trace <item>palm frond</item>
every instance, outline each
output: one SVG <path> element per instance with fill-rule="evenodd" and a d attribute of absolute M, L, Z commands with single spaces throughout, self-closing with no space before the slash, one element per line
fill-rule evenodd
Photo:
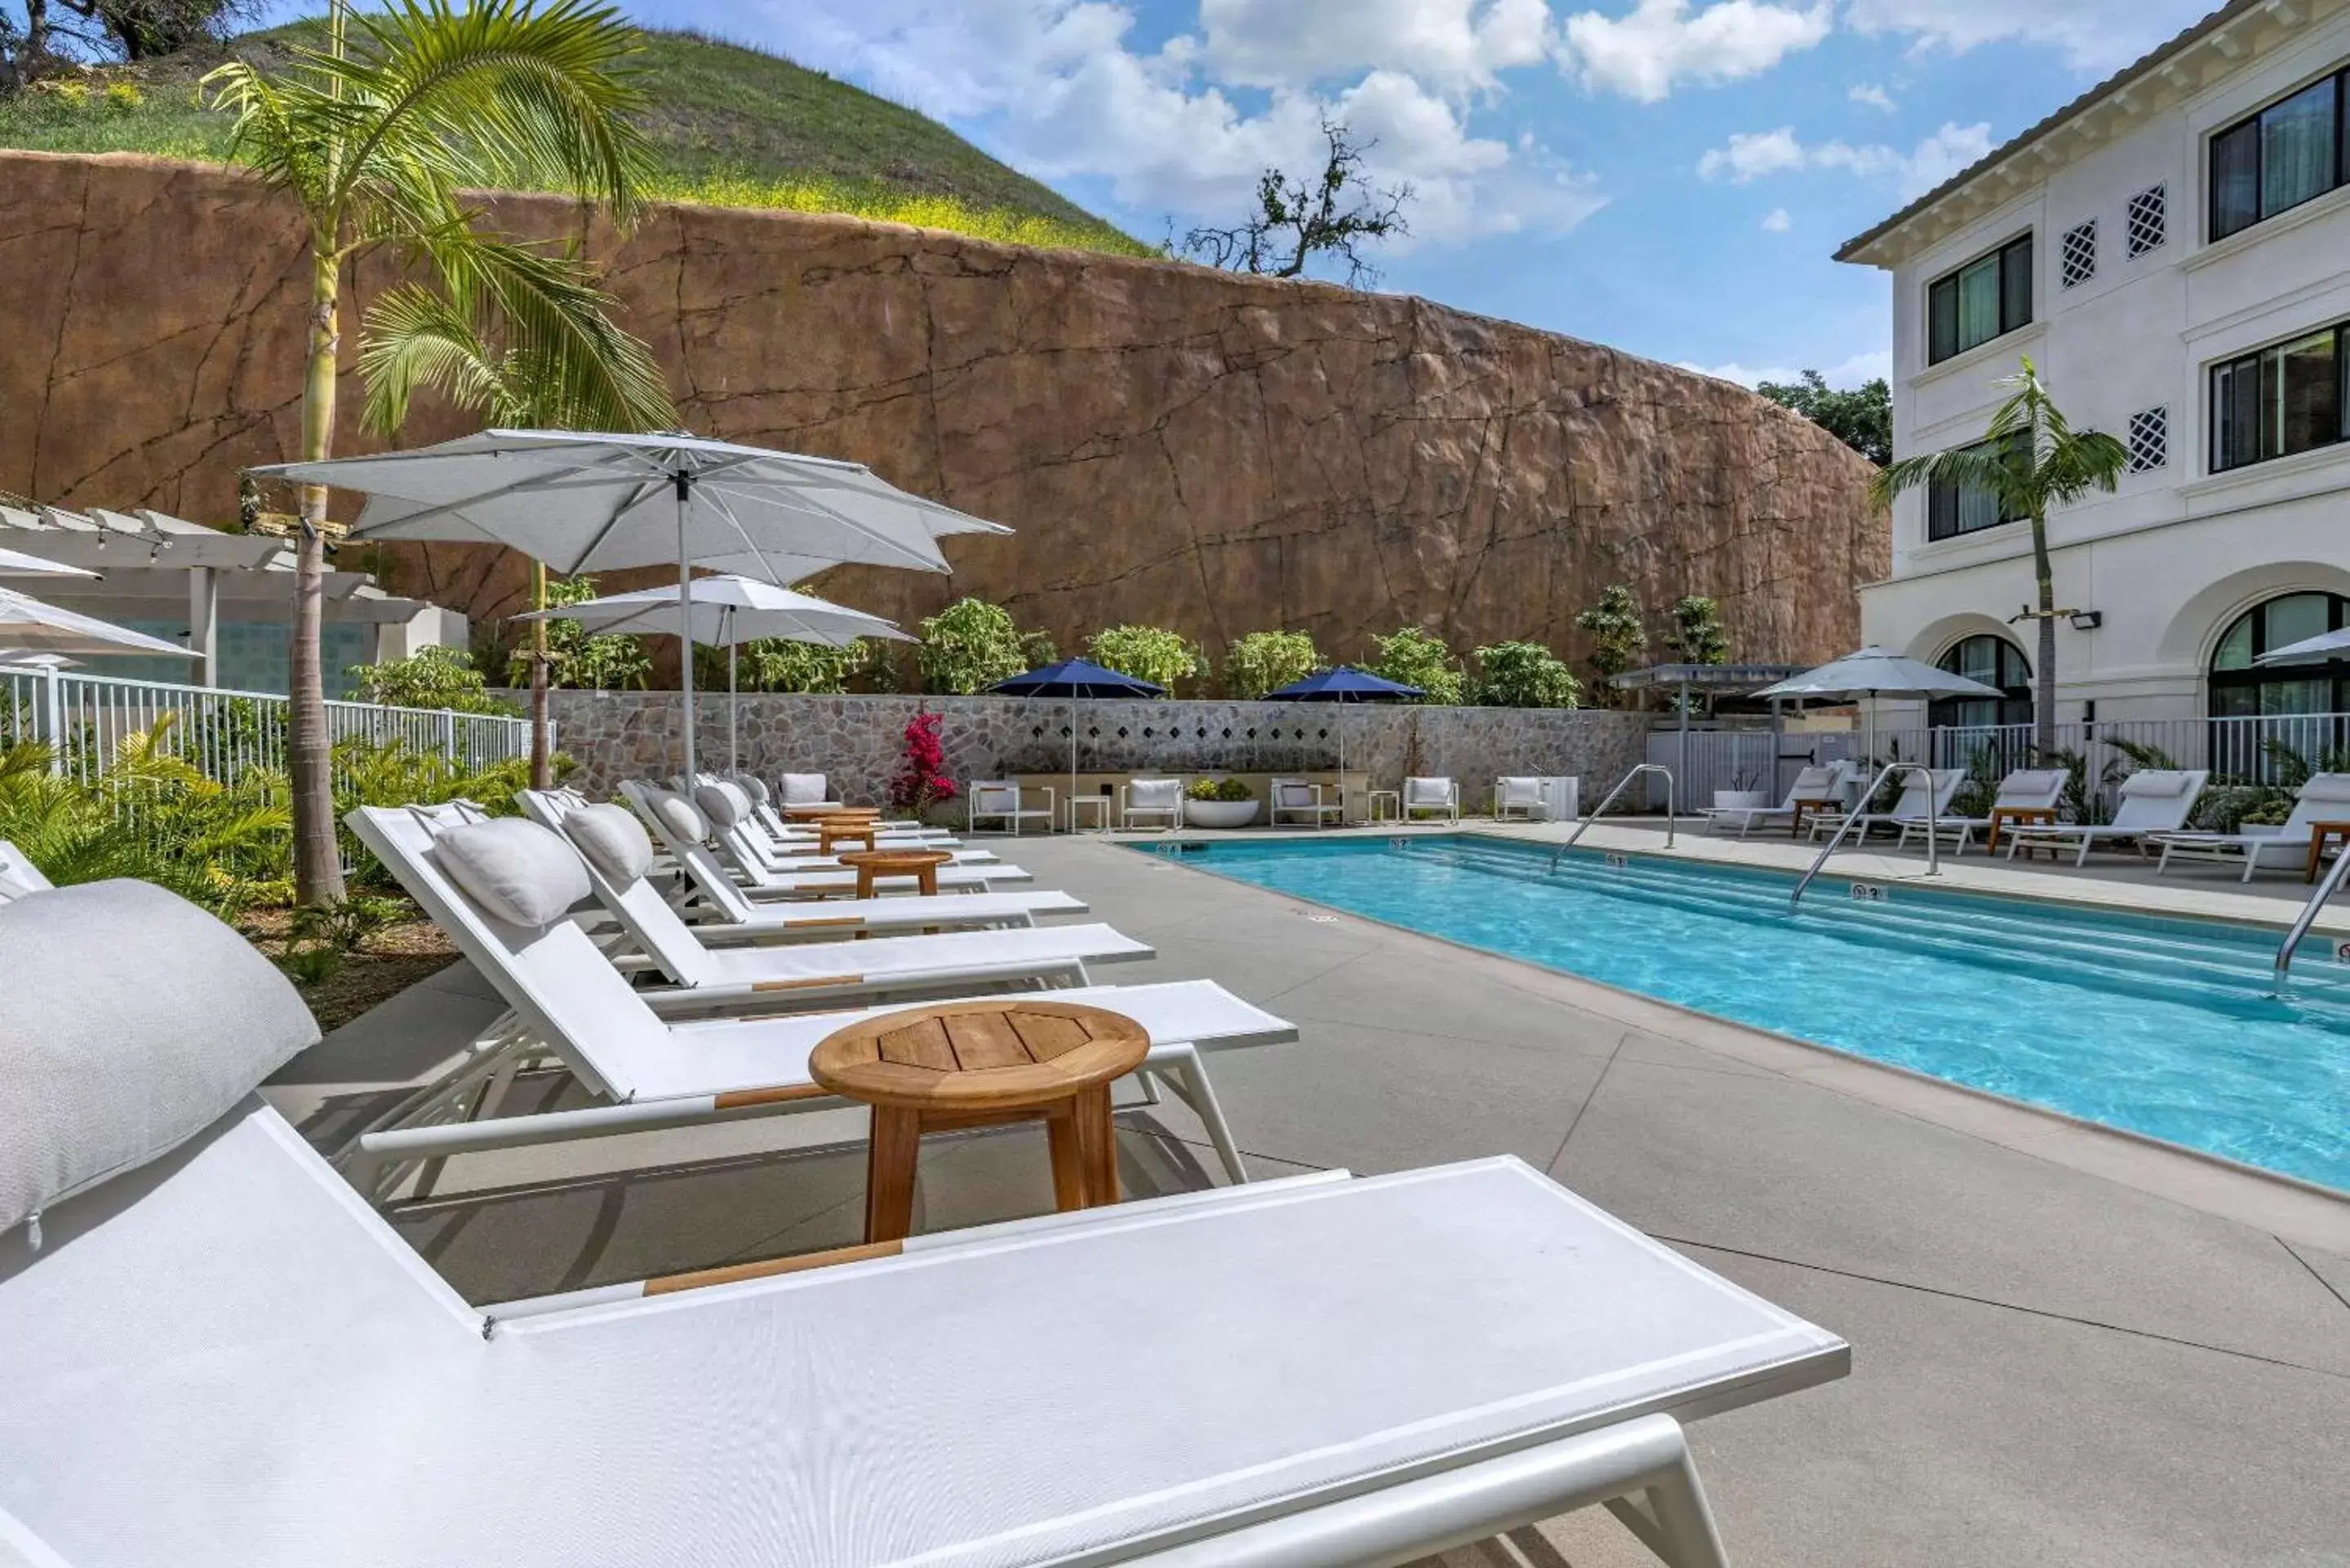
<path fill-rule="evenodd" d="M 509 404 L 503 358 L 484 342 L 470 317 L 448 297 L 412 283 L 397 286 L 379 296 L 363 316 L 358 366 L 366 392 L 360 419 L 364 429 L 388 437 L 404 424 L 411 398 L 420 388 L 434 391 L 454 405 L 481 412 L 494 424 L 521 422 L 520 412 Z"/>

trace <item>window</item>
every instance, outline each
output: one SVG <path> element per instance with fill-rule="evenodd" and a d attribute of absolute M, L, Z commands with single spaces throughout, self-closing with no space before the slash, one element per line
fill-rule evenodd
<path fill-rule="evenodd" d="M 2350 397 L 2345 397 L 2345 379 L 2350 378 L 2350 363 L 2345 363 L 2345 341 L 2350 339 L 2350 329 L 2335 326 L 2216 365 L 2210 372 L 2211 432 L 2210 469 L 2214 473 L 2335 443 L 2350 435 Z"/>
<path fill-rule="evenodd" d="M 2009 724 L 2027 724 L 2033 721 L 2032 673 L 2024 654 L 2012 643 L 1994 634 L 1981 634 L 1963 639 L 1937 660 L 1939 669 L 2001 689 L 2001 699 L 1939 699 L 1929 704 L 1929 723 L 1933 728 L 1978 728 Z"/>
<path fill-rule="evenodd" d="M 2213 136 L 2210 145 L 2210 239 L 2217 241 L 2322 194 L 2345 182 L 2344 129 L 2345 97 L 2350 97 L 2350 74 L 2337 72 Z"/>
<path fill-rule="evenodd" d="M 1936 363 L 2031 323 L 2033 243 L 2029 234 L 1932 283 L 1929 288 L 1929 364 Z"/>
<path fill-rule="evenodd" d="M 2167 240 L 2167 191 L 2164 185 L 2157 184 L 2133 196 L 2127 204 L 2126 224 L 2127 254 L 2134 259 L 2161 246 Z"/>
<path fill-rule="evenodd" d="M 1947 539 L 2018 520 L 2012 516 L 2003 516 L 1996 497 L 1989 492 L 1975 487 L 1937 483 L 1928 488 L 1928 537 L 1929 541 Z M 1961 450 L 1988 452 L 1993 450 L 1991 442 L 1981 442 Z"/>
<path fill-rule="evenodd" d="M 2135 474 L 2152 472 L 2166 466 L 2168 459 L 2168 408 L 2158 407 L 2134 413 L 2128 422 L 2126 446 L 2128 455 L 2127 471 Z"/>
<path fill-rule="evenodd" d="M 2062 286 L 2068 289 L 2093 279 L 2095 274 L 2097 223 L 2092 218 L 2066 231 L 2061 242 L 2060 268 Z"/>
<path fill-rule="evenodd" d="M 2331 593 L 2302 592 L 2272 598 L 2239 617 L 2226 630 L 2213 652 L 2209 674 L 2210 715 L 2217 718 L 2350 711 L 2350 661 L 2338 657 L 2309 662 L 2263 666 L 2256 662 L 2262 655 L 2344 626 L 2350 601 Z"/>

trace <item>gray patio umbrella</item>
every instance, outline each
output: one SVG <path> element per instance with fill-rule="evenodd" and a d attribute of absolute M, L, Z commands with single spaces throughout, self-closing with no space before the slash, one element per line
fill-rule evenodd
<path fill-rule="evenodd" d="M 2259 656 L 2254 662 L 2261 665 L 2321 661 L 2337 657 L 2350 648 L 2350 627 L 2323 633 Z"/>
<path fill-rule="evenodd" d="M 1830 662 L 1750 693 L 1752 697 L 1850 701 L 1874 697 L 1912 701 L 1965 697 L 1998 699 L 2003 695 L 1997 688 L 1870 645 Z M 1866 714 L 1866 753 L 1874 765 L 1874 703 Z"/>
<path fill-rule="evenodd" d="M 503 545 L 566 573 L 676 564 L 681 607 L 690 602 L 692 565 L 724 560 L 731 570 L 782 586 L 825 566 L 852 563 L 946 571 L 937 541 L 943 535 L 1010 531 L 897 489 L 861 465 L 671 433 L 646 435 L 493 430 L 417 451 L 264 467 L 252 472 L 298 483 L 333 485 L 369 496 L 353 537 Z M 681 670 L 686 775 L 695 773 L 691 659 Z"/>
<path fill-rule="evenodd" d="M 0 576 L 64 576 L 91 578 L 98 576 L 99 573 L 0 546 Z"/>
<path fill-rule="evenodd" d="M 688 635 L 697 644 L 725 647 L 728 656 L 728 729 L 730 773 L 739 769 L 737 649 L 742 643 L 773 639 L 837 648 L 865 639 L 908 641 L 915 640 L 887 620 L 809 595 L 745 576 L 723 575 L 692 578 L 681 613 L 678 591 L 666 587 L 635 591 L 532 612 L 513 618 L 525 621 L 572 619 L 598 634 Z"/>

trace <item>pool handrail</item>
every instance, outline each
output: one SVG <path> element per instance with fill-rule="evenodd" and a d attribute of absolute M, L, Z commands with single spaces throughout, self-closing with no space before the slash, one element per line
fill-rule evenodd
<path fill-rule="evenodd" d="M 1591 824 L 1603 815 L 1635 778 L 1649 772 L 1662 773 L 1666 780 L 1668 817 L 1666 848 L 1674 847 L 1677 813 L 1676 786 L 1672 770 L 1665 764 L 1645 762 L 1633 766 L 1615 785 L 1594 810 L 1583 816 L 1570 835 L 1554 852 L 1548 869 L 1555 871 L 1567 849 L 1571 848 Z"/>
<path fill-rule="evenodd" d="M 2273 976 L 2280 989 L 2287 981 L 2290 963 L 2295 950 L 2314 923 L 2315 919 L 2341 885 L 2346 874 L 2350 874 L 2350 851 L 2340 854 L 2313 893 L 2281 943 L 2273 961 Z"/>
<path fill-rule="evenodd" d="M 1804 893 L 1856 823 L 1864 820 L 1866 814 L 1864 808 L 1888 779 L 1902 774 L 1915 774 L 1924 778 L 1928 786 L 1929 808 L 1931 813 L 1935 784 L 1931 771 L 1920 763 L 1897 761 L 1887 764 L 1856 800 L 1854 808 L 1846 814 L 1831 838 L 1799 881 L 1791 897 L 1791 914 L 1798 909 Z M 1927 876 L 1939 875 L 1938 834 L 1929 830 L 1927 836 L 1929 867 Z"/>

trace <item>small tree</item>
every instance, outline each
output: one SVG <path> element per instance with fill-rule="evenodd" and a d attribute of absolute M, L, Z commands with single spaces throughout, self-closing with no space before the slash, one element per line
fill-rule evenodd
<path fill-rule="evenodd" d="M 987 601 L 966 597 L 919 623 L 918 658 L 924 689 L 933 692 L 967 696 L 1055 658 L 1050 640 L 1040 634 L 1022 634 L 1007 609 Z"/>
<path fill-rule="evenodd" d="M 1581 684 L 1569 669 L 1547 646 L 1513 639 L 1475 649 L 1480 673 L 1474 694 L 1475 703 L 1485 706 L 1533 708 L 1575 708 L 1580 702 Z"/>
<path fill-rule="evenodd" d="M 1122 625 L 1097 631 L 1087 642 L 1087 655 L 1095 664 L 1173 691 L 1177 683 L 1205 674 L 1205 661 L 1196 646 L 1173 630 L 1144 625 Z"/>
<path fill-rule="evenodd" d="M 1762 382 L 1754 389 L 1760 394 L 1812 420 L 1880 468 L 1890 463 L 1892 456 L 1892 425 L 1888 383 L 1880 377 L 1849 390 L 1831 389 L 1817 370 L 1804 370 L 1796 383 Z"/>
<path fill-rule="evenodd" d="M 1577 615 L 1575 625 L 1593 639 L 1590 665 L 1612 700 L 1614 679 L 1631 668 L 1648 644 L 1640 606 L 1627 586 L 1616 584 L 1604 590 L 1598 601 Z"/>
<path fill-rule="evenodd" d="M 1387 680 L 1421 689 L 1425 695 L 1419 701 L 1426 705 L 1457 705 L 1463 701 L 1465 680 L 1457 661 L 1440 639 L 1416 627 L 1407 627 L 1388 636 L 1373 638 L 1376 655 L 1370 671 Z"/>
<path fill-rule="evenodd" d="M 347 672 L 359 700 L 390 706 L 512 715 L 515 709 L 488 695 L 484 678 L 467 651 L 442 645 L 426 645 L 409 658 L 349 668 Z"/>
<path fill-rule="evenodd" d="M 1309 634 L 1296 632 L 1261 631 L 1247 633 L 1228 646 L 1225 666 L 1226 694 L 1238 700 L 1256 700 L 1325 667 Z"/>
<path fill-rule="evenodd" d="M 1285 277 L 1301 275 L 1315 256 L 1326 254 L 1345 260 L 1350 287 L 1375 285 L 1379 273 L 1360 253 L 1361 244 L 1410 233 L 1402 211 L 1415 194 L 1409 183 L 1387 189 L 1373 187 L 1364 172 L 1364 157 L 1378 142 L 1353 143 L 1346 123 L 1325 119 L 1321 127 L 1327 147 L 1325 169 L 1314 182 L 1292 179 L 1274 167 L 1261 174 L 1254 213 L 1234 227 L 1195 227 L 1184 237 L 1180 251 L 1217 267 Z"/>
<path fill-rule="evenodd" d="M 1718 666 L 1728 662 L 1728 643 L 1716 599 L 1695 595 L 1683 597 L 1672 607 L 1672 628 L 1664 635 L 1664 643 L 1678 662 Z"/>
<path fill-rule="evenodd" d="M 1997 504 L 2000 517 L 2030 520 L 2038 607 L 2027 613 L 2038 622 L 2034 714 L 2035 747 L 2043 757 L 2055 753 L 2055 619 L 2058 615 L 2046 529 L 2049 512 L 2096 491 L 2113 493 L 2127 463 L 2126 449 L 2110 434 L 2073 431 L 2029 358 L 2022 358 L 2019 373 L 1995 384 L 2011 390 L 2008 399 L 1994 411 L 1982 443 L 1900 460 L 1877 475 L 1871 488 L 1872 498 L 1882 506 L 1905 491 L 1942 484 L 1987 493 Z"/>
<path fill-rule="evenodd" d="M 957 784 L 944 773 L 945 758 L 940 736 L 943 715 L 931 713 L 922 706 L 903 732 L 904 748 L 899 766 L 888 784 L 888 799 L 892 809 L 919 817 L 933 806 L 956 798 Z"/>

